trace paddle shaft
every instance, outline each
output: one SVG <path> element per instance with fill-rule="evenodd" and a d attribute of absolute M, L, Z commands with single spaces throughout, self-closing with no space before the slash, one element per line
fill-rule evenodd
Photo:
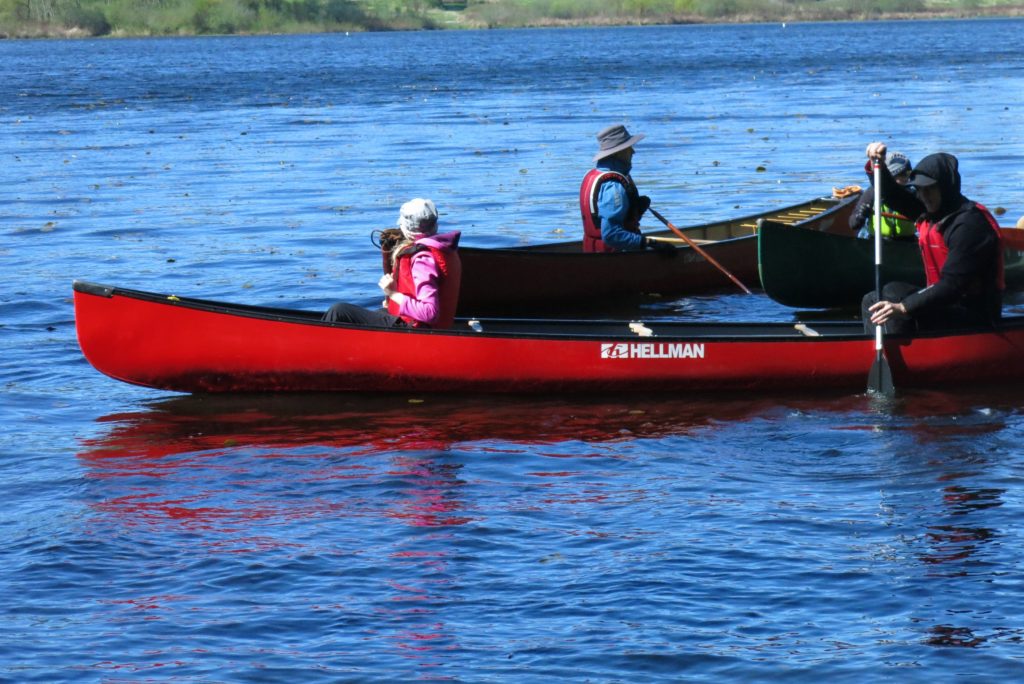
<path fill-rule="evenodd" d="M 875 328 L 875 359 L 868 376 L 868 391 L 885 395 L 892 396 L 895 390 L 890 369 L 883 352 L 883 332 L 884 324 L 878 324 Z M 881 207 L 881 170 L 879 160 L 873 159 L 873 166 L 875 274 L 875 289 L 877 301 L 882 301 L 881 282 L 882 248 L 881 223 L 882 212 Z"/>
<path fill-rule="evenodd" d="M 879 161 L 874 159 L 873 166 L 874 215 L 874 236 L 875 274 L 875 287 L 877 299 L 881 302 L 881 280 L 882 246 L 881 223 L 882 214 L 881 207 L 881 173 Z M 882 326 L 876 326 L 877 351 L 881 355 L 881 332 Z"/>
<path fill-rule="evenodd" d="M 702 248 L 692 239 L 676 227 L 662 215 L 654 209 L 650 208 L 651 213 L 666 226 L 705 259 L 730 279 L 746 293 L 751 294 L 750 290 L 737 278 Z"/>

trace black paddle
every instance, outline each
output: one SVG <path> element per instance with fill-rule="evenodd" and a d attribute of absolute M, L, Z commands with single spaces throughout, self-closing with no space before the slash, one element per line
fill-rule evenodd
<path fill-rule="evenodd" d="M 875 326 L 875 359 L 869 371 L 867 386 L 868 392 L 891 397 L 896 393 L 889 364 L 883 352 L 883 324 Z M 873 162 L 874 186 L 874 229 L 875 251 L 875 289 L 877 301 L 881 301 L 881 275 L 882 253 L 881 218 L 881 174 L 879 162 L 876 158 Z"/>

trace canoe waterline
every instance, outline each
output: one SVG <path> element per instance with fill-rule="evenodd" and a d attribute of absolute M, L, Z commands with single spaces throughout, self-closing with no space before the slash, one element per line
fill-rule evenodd
<path fill-rule="evenodd" d="M 773 390 L 841 388 L 862 392 L 874 356 L 873 339 L 863 333 L 858 322 L 811 322 L 808 327 L 786 323 L 687 323 L 651 322 L 642 327 L 625 321 L 481 319 L 482 332 L 475 332 L 462 320 L 450 331 L 366 328 L 321 322 L 317 312 L 235 305 L 78 282 L 74 285 L 76 328 L 82 352 L 95 368 L 118 380 L 158 389 L 189 393 L 314 391 L 528 393 Z M 1019 381 L 1024 377 L 1024 317 L 1009 318 L 998 331 L 886 338 L 886 348 L 897 387 Z M 655 336 L 642 336 L 645 327 Z"/>
<path fill-rule="evenodd" d="M 611 299 L 626 300 L 651 295 L 664 296 L 739 291 L 735 284 L 689 246 L 681 245 L 671 252 L 649 250 L 609 254 L 583 253 L 581 240 L 513 248 L 486 249 L 463 246 L 459 250 L 462 263 L 462 277 L 458 310 L 460 315 L 471 316 L 528 311 L 536 315 L 545 311 L 595 307 Z M 683 232 L 698 242 L 704 250 L 749 287 L 756 286 L 758 276 L 756 234 L 757 219 L 767 217 L 779 222 L 819 231 L 846 231 L 848 218 L 860 194 L 838 200 L 826 197 L 730 220 L 683 228 Z M 644 232 L 648 236 L 679 239 L 669 230 Z"/>
<path fill-rule="evenodd" d="M 758 237 L 758 261 L 760 284 L 766 295 L 780 304 L 800 308 L 859 308 L 863 295 L 875 288 L 874 263 L 874 242 L 852 236 L 800 230 L 772 221 L 761 221 Z M 882 282 L 901 281 L 924 286 L 926 280 L 917 240 L 884 240 L 883 245 Z M 1007 291 L 1016 291 L 1024 288 L 1024 231 L 1013 228 L 1002 228 L 1004 247 L 1005 279 Z"/>

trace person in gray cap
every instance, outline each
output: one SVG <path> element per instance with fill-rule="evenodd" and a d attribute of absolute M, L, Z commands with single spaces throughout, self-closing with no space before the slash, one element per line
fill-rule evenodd
<path fill-rule="evenodd" d="M 862 193 L 850 216 L 849 227 L 862 238 L 870 238 L 874 232 L 874 192 L 870 189 Z M 881 232 L 884 237 L 895 239 L 916 239 L 916 229 L 913 221 L 897 213 L 890 207 L 883 205 L 881 213 Z M 888 151 L 885 156 L 885 166 L 894 180 L 901 185 L 907 185 L 910 177 L 912 165 L 908 157 L 900 152 Z M 870 160 L 865 168 L 870 182 L 874 178 Z"/>
<path fill-rule="evenodd" d="M 635 144 L 644 138 L 643 134 L 631 135 L 622 123 L 605 128 L 597 134 L 599 150 L 594 159 L 595 167 L 586 174 L 580 187 L 580 207 L 584 230 L 583 248 L 584 252 L 607 252 L 641 250 L 647 248 L 675 250 L 672 245 L 645 238 L 640 232 L 640 219 L 650 205 L 650 198 L 640 195 L 630 175 Z"/>
<path fill-rule="evenodd" d="M 926 155 L 911 171 L 908 184 L 917 190 L 913 192 L 895 181 L 885 164 L 880 165 L 880 188 L 882 201 L 900 213 L 915 220 L 925 273 L 926 288 L 900 281 L 883 284 L 880 298 L 874 291 L 866 294 L 861 305 L 866 330 L 873 333 L 875 325 L 884 325 L 887 333 L 906 333 L 921 329 L 991 326 L 1001 318 L 1002 294 L 1005 287 L 1002 236 L 997 222 L 985 206 L 963 197 L 957 157 L 946 153 Z M 867 146 L 868 159 L 881 161 L 886 158 L 886 144 L 875 141 Z"/>

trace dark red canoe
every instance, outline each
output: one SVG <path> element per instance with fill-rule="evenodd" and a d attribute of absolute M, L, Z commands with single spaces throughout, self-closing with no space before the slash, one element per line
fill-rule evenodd
<path fill-rule="evenodd" d="M 462 320 L 450 331 L 367 328 L 320 322 L 320 312 L 228 304 L 78 282 L 74 284 L 76 326 L 80 346 L 93 367 L 114 378 L 147 387 L 184 392 L 315 391 L 544 393 L 549 392 L 773 390 L 836 388 L 863 391 L 875 355 L 873 338 L 864 334 L 858 322 L 764 323 L 702 323 L 496 319 Z M 999 329 L 985 332 L 962 331 L 886 338 L 885 348 L 897 388 L 984 382 L 1019 383 L 1024 377 L 1024 316 L 1007 319 Z"/>
<path fill-rule="evenodd" d="M 508 248 L 489 249 L 462 246 L 459 250 L 463 266 L 459 313 L 467 316 L 515 312 L 542 312 L 605 304 L 611 299 L 634 299 L 647 295 L 673 296 L 719 291 L 738 291 L 737 286 L 693 249 L 667 229 L 644 233 L 679 243 L 675 252 L 647 251 L 607 254 L 583 253 L 581 240 Z M 815 231 L 848 232 L 847 222 L 859 192 L 840 200 L 825 197 L 782 208 L 724 221 L 682 228 L 682 232 L 694 240 L 714 259 L 750 288 L 758 285 L 757 241 L 757 221 L 762 218 Z"/>

